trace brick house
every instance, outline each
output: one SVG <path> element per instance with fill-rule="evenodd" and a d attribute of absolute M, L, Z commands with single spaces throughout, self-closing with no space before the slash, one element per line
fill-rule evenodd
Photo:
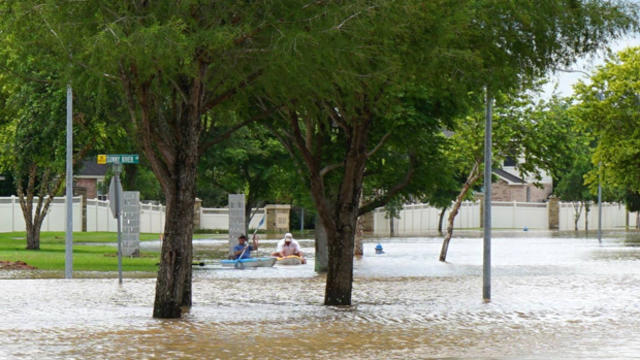
<path fill-rule="evenodd" d="M 84 193 L 88 199 L 93 199 L 98 197 L 99 193 L 98 188 L 100 184 L 104 182 L 107 169 L 107 165 L 101 164 L 97 164 L 95 158 L 83 160 L 78 171 L 74 176 L 75 181 L 74 188 L 74 192 L 80 193 Z"/>
<path fill-rule="evenodd" d="M 493 169 L 493 174 L 499 179 L 492 184 L 492 201 L 499 201 L 537 202 L 545 202 L 553 190 L 553 185 L 551 176 L 545 172 L 541 172 L 542 178 L 539 180 L 532 177 L 523 179 L 520 176 L 514 161 L 507 158 L 502 169 Z M 536 181 L 540 187 L 535 185 Z"/>

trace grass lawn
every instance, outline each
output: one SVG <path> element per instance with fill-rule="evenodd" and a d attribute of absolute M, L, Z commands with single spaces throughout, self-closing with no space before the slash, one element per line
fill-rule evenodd
<path fill-rule="evenodd" d="M 26 250 L 26 238 L 24 232 L 14 232 L 12 233 L 0 233 L 0 260 L 9 261 L 22 261 L 41 270 L 57 270 L 64 271 L 65 265 L 65 232 L 42 232 L 40 240 L 40 250 Z M 73 271 L 117 271 L 117 264 L 116 247 L 96 245 L 81 245 L 77 243 L 94 243 L 117 242 L 117 233 L 103 232 L 82 232 L 73 234 Z M 156 272 L 160 254 L 155 252 L 142 252 L 140 257 L 136 258 L 123 257 L 123 271 L 143 271 Z M 159 239 L 158 234 L 140 234 L 140 241 Z"/>

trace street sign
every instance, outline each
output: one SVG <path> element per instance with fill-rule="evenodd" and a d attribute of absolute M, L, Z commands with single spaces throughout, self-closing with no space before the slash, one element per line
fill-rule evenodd
<path fill-rule="evenodd" d="M 101 154 L 97 156 L 97 164 L 105 164 L 109 163 L 116 164 L 139 164 L 139 154 Z"/>

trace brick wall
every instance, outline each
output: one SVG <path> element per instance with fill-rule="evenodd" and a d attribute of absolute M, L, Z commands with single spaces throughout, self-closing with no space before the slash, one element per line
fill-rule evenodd
<path fill-rule="evenodd" d="M 509 185 L 505 180 L 500 180 L 497 182 L 492 184 L 492 201 L 507 201 L 530 202 L 542 202 L 546 200 L 548 196 L 552 191 L 552 184 L 543 184 L 543 188 L 539 188 L 531 184 L 523 185 Z M 529 197 L 527 200 L 527 190 L 529 193 Z"/>
<path fill-rule="evenodd" d="M 76 179 L 75 181 L 75 185 L 73 186 L 85 188 L 86 190 L 86 195 L 88 199 L 93 199 L 97 197 L 97 183 L 96 179 L 84 179 L 80 178 L 82 179 Z"/>

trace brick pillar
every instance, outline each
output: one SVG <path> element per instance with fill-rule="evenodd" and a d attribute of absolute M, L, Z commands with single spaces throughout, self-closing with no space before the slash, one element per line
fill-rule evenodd
<path fill-rule="evenodd" d="M 290 215 L 291 205 L 265 205 L 266 219 L 266 228 L 267 232 L 284 233 L 289 232 L 290 222 Z"/>
<path fill-rule="evenodd" d="M 194 230 L 196 230 L 200 229 L 200 217 L 202 205 L 202 200 L 198 198 L 196 198 L 194 204 L 194 216 L 193 220 Z"/>
<path fill-rule="evenodd" d="M 74 196 L 82 196 L 82 232 L 87 232 L 87 197 L 88 189 L 84 187 L 75 187 L 73 188 Z"/>
<path fill-rule="evenodd" d="M 475 200 L 478 201 L 479 201 L 480 213 L 480 228 L 483 228 L 484 226 L 484 194 L 479 194 L 475 195 Z"/>
<path fill-rule="evenodd" d="M 559 199 L 555 196 L 550 196 L 548 202 L 548 222 L 550 230 L 559 230 Z"/>

